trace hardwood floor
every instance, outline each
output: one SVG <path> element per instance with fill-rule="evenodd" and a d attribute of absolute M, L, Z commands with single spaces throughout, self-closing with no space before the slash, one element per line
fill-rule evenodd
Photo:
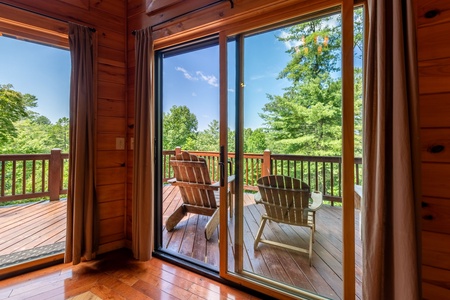
<path fill-rule="evenodd" d="M 181 299 L 185 300 L 206 299 L 233 299 L 254 300 L 259 298 L 191 272 L 156 258 L 146 262 L 140 262 L 133 259 L 130 251 L 124 249 L 101 255 L 96 261 L 84 262 L 75 266 L 68 264 L 63 264 L 32 272 L 12 278 L 0 281 L 0 299 L 34 299 L 38 300 L 47 299 L 66 299 L 77 296 L 73 299 L 137 299 Z"/>

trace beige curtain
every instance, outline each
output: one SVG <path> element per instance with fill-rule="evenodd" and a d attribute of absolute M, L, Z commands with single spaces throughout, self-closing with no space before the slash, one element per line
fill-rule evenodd
<path fill-rule="evenodd" d="M 67 205 L 67 226 L 65 262 L 79 263 L 83 257 L 87 260 L 92 259 L 95 255 L 98 239 L 97 234 L 98 230 L 96 212 L 95 184 L 94 133 L 94 74 L 93 70 L 94 64 L 93 46 L 94 40 L 92 31 L 86 27 L 74 24 L 69 24 L 69 39 L 72 67 L 70 93 L 70 143 L 69 166 L 69 183 Z"/>
<path fill-rule="evenodd" d="M 363 198 L 363 247 L 364 251 L 363 280 L 363 300 L 393 299 L 421 299 L 420 252 L 420 229 L 418 216 L 420 212 L 420 175 L 418 107 L 418 81 L 416 51 L 414 1 L 367 0 L 368 30 L 368 41 L 365 68 L 364 123 L 364 144 L 363 163 L 364 167 Z"/>
<path fill-rule="evenodd" d="M 154 167 L 152 159 L 154 156 L 153 146 L 154 136 L 153 128 L 154 118 L 154 107 L 152 74 L 153 60 L 153 48 L 151 28 L 135 31 L 135 55 L 136 59 L 135 82 L 135 98 L 134 153 L 132 223 L 132 246 L 134 257 L 140 260 L 150 260 L 153 247 L 153 181 Z"/>

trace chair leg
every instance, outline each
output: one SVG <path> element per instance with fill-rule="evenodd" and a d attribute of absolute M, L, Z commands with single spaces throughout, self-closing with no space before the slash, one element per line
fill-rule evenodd
<path fill-rule="evenodd" d="M 267 219 L 262 216 L 261 219 L 261 223 L 255 239 L 254 245 L 254 249 L 256 249 L 261 238 L 262 233 Z"/>
<path fill-rule="evenodd" d="M 174 228 L 181 220 L 186 214 L 186 211 L 184 206 L 183 205 L 179 207 L 170 215 L 166 222 L 166 227 L 167 231 L 171 232 Z"/>
<path fill-rule="evenodd" d="M 208 241 L 212 235 L 214 232 L 214 231 L 218 226 L 220 222 L 219 215 L 220 217 L 220 209 L 216 209 L 216 210 L 213 214 L 210 219 L 207 223 L 205 227 L 205 237 Z"/>
<path fill-rule="evenodd" d="M 234 212 L 233 209 L 233 196 L 231 192 L 229 192 L 228 195 L 228 203 L 230 211 L 229 214 L 231 220 L 232 217 Z"/>

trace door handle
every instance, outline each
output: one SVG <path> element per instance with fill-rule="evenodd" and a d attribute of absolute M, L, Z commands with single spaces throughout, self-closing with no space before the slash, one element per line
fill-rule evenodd
<path fill-rule="evenodd" d="M 225 159 L 224 146 L 221 146 L 220 149 L 219 165 L 220 171 L 220 186 L 223 187 L 225 186 Z"/>

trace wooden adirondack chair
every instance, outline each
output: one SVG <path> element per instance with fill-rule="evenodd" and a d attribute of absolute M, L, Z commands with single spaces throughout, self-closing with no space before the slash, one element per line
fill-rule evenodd
<path fill-rule="evenodd" d="M 171 157 L 169 162 L 173 169 L 175 178 L 167 182 L 179 187 L 183 203 L 180 207 L 178 207 L 166 221 L 166 229 L 171 232 L 175 227 L 187 213 L 192 213 L 204 215 L 211 217 L 205 228 L 205 236 L 208 241 L 219 224 L 219 182 L 212 183 L 205 158 L 201 158 L 184 151 Z M 228 191 L 228 204 L 230 207 L 230 216 L 231 214 L 232 204 L 231 193 Z M 234 180 L 234 175 L 228 177 L 228 183 Z"/>
<path fill-rule="evenodd" d="M 259 191 L 255 196 L 255 201 L 264 205 L 266 213 L 262 215 L 260 227 L 257 233 L 254 244 L 254 249 L 256 249 L 259 243 L 263 243 L 309 254 L 309 262 L 311 266 L 312 249 L 312 245 L 314 241 L 315 221 L 315 212 L 319 209 L 322 204 L 322 194 L 319 192 L 310 193 L 310 189 L 307 184 L 297 179 L 286 176 L 276 175 L 260 177 L 257 182 Z M 303 226 L 311 229 L 309 244 L 309 248 L 307 249 L 261 238 L 262 233 L 267 220 L 298 226 Z"/>

